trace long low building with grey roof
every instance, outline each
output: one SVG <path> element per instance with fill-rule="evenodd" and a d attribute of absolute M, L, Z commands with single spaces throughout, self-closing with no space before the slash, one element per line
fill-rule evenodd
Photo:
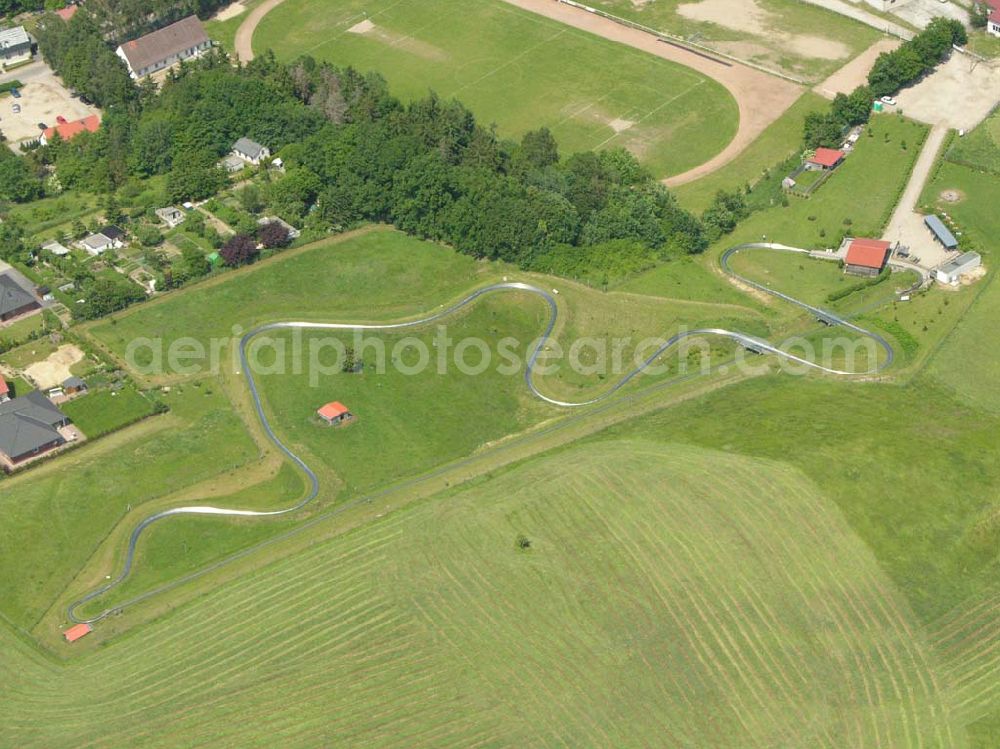
<path fill-rule="evenodd" d="M 24 462 L 65 444 L 67 440 L 58 429 L 69 425 L 69 419 L 46 397 L 37 390 L 26 395 L 0 404 L 0 463 L 8 472 Z"/>

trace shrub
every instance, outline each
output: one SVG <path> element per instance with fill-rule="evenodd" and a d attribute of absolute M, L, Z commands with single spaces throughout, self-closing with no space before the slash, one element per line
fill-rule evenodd
<path fill-rule="evenodd" d="M 220 254 L 226 264 L 231 267 L 236 267 L 251 263 L 256 259 L 259 254 L 256 241 L 251 236 L 244 234 L 236 234 L 221 247 Z"/>

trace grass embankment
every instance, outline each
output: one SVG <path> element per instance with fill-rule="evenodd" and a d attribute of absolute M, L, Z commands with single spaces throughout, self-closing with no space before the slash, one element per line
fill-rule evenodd
<path fill-rule="evenodd" d="M 287 0 L 264 17 L 254 37 L 255 51 L 274 49 L 281 60 L 305 55 L 384 74 L 392 91 L 405 100 L 426 96 L 431 89 L 445 99 L 456 98 L 468 106 L 482 123 L 496 123 L 500 137 L 516 138 L 525 132 L 545 125 L 554 133 L 564 153 L 616 146 L 630 148 L 657 177 L 680 173 L 709 159 L 724 148 L 737 131 L 738 113 L 734 98 L 719 84 L 690 69 L 539 16 L 497 0 L 483 0 L 471 5 L 460 0 L 426 0 L 402 4 L 393 0 Z"/>

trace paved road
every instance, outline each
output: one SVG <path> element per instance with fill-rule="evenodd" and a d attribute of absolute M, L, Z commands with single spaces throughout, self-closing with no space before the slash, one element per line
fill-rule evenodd
<path fill-rule="evenodd" d="M 203 505 L 176 507 L 146 516 L 131 532 L 122 569 L 112 580 L 71 604 L 67 611 L 70 621 L 95 623 L 120 610 L 121 606 L 108 609 L 90 618 L 79 618 L 76 613 L 81 606 L 120 585 L 129 575 L 134 565 L 137 544 L 145 530 L 155 523 L 174 516 L 193 515 L 266 518 L 287 515 L 301 509 L 317 497 L 321 488 L 318 475 L 277 436 L 267 416 L 247 354 L 249 343 L 261 333 L 285 330 L 394 331 L 423 327 L 448 317 L 487 295 L 512 291 L 529 293 L 540 297 L 549 307 L 548 321 L 526 364 L 524 378 L 527 388 L 539 399 L 558 407 L 573 408 L 595 404 L 611 397 L 653 364 L 662 354 L 686 338 L 712 336 L 727 338 L 762 354 L 772 354 L 805 367 L 829 374 L 842 375 L 870 375 L 892 365 L 894 354 L 891 345 L 880 335 L 860 327 L 834 313 L 812 306 L 789 295 L 736 274 L 729 266 L 730 258 L 739 252 L 762 250 L 809 254 L 809 251 L 774 243 L 749 243 L 729 248 L 719 260 L 724 271 L 742 283 L 806 310 L 816 317 L 873 339 L 886 354 L 882 363 L 868 372 L 853 372 L 829 368 L 790 353 L 767 341 L 741 332 L 718 328 L 705 328 L 677 333 L 666 341 L 642 363 L 596 398 L 578 402 L 565 401 L 549 397 L 538 388 L 534 380 L 535 368 L 539 357 L 547 346 L 558 317 L 558 305 L 553 294 L 536 286 L 519 282 L 498 283 L 479 289 L 444 310 L 416 320 L 385 324 L 279 322 L 262 325 L 247 332 L 240 341 L 241 370 L 249 389 L 257 416 L 268 439 L 305 474 L 309 482 L 309 490 L 302 500 L 290 507 L 271 511 L 244 510 Z"/>

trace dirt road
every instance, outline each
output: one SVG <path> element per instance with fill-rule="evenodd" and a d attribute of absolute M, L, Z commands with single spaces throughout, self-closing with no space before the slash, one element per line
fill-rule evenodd
<path fill-rule="evenodd" d="M 887 241 L 898 242 L 910 248 L 911 255 L 920 259 L 920 265 L 926 268 L 936 267 L 947 258 L 948 253 L 939 243 L 935 242 L 923 223 L 923 216 L 915 211 L 922 191 L 948 130 L 947 126 L 939 125 L 932 128 L 925 141 L 902 196 L 893 213 L 882 238 Z"/>
<path fill-rule="evenodd" d="M 250 62 L 253 58 L 252 39 L 255 31 L 262 18 L 284 0 L 266 0 L 251 11 L 238 28 L 234 42 L 234 47 L 238 60 L 242 62 Z"/>
<path fill-rule="evenodd" d="M 877 41 L 867 49 L 832 74 L 825 80 L 814 87 L 815 92 L 832 100 L 837 93 L 848 94 L 858 86 L 867 83 L 867 76 L 877 58 L 881 53 L 890 51 L 898 47 L 903 42 L 894 38 L 884 38 Z"/>
<path fill-rule="evenodd" d="M 736 135 L 722 151 L 710 160 L 681 174 L 671 176 L 663 181 L 669 186 L 684 184 L 713 172 L 730 162 L 750 144 L 800 96 L 804 89 L 796 84 L 736 63 L 720 61 L 662 41 L 652 34 L 617 23 L 580 9 L 550 0 L 504 0 L 510 4 L 619 43 L 624 44 L 693 69 L 722 84 L 733 96 L 738 104 L 740 120 Z"/>
<path fill-rule="evenodd" d="M 731 161 L 759 136 L 763 130 L 787 110 L 804 90 L 799 85 L 739 64 L 715 59 L 662 41 L 652 34 L 626 26 L 574 7 L 550 0 L 504 0 L 509 4 L 691 68 L 722 84 L 734 97 L 738 106 L 740 119 L 736 135 L 724 149 L 710 160 L 681 174 L 671 176 L 663 181 L 670 186 L 684 184 L 715 171 Z M 252 10 L 237 32 L 235 43 L 236 52 L 241 62 L 253 59 L 252 36 L 261 19 L 283 0 L 268 0 Z"/>

